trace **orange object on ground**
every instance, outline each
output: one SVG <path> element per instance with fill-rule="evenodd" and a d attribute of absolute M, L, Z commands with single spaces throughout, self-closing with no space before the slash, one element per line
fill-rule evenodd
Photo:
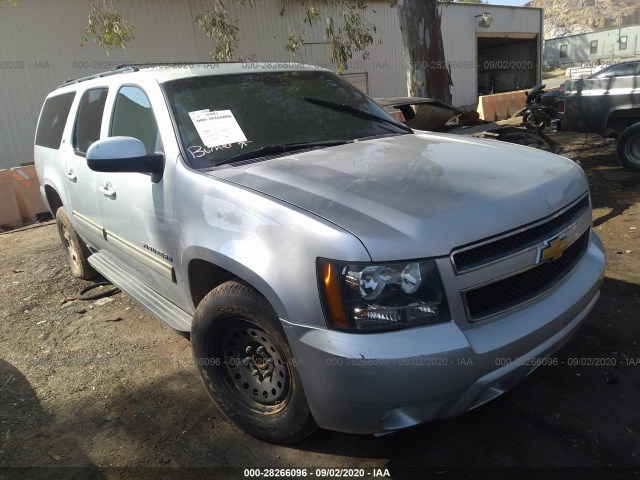
<path fill-rule="evenodd" d="M 48 212 L 48 210 L 42 199 L 39 189 L 39 183 L 34 165 L 33 166 L 16 167 L 11 169 L 11 176 L 13 180 L 13 186 L 19 209 L 21 216 L 27 221 L 37 221 L 37 214 Z"/>
<path fill-rule="evenodd" d="M 478 97 L 478 106 L 477 111 L 481 119 L 489 121 L 495 121 L 509 118 L 519 110 L 525 107 L 526 103 L 526 90 L 515 91 L 483 96 Z"/>
<path fill-rule="evenodd" d="M 5 225 L 14 227 L 22 225 L 22 216 L 19 209 L 18 203 L 13 185 L 12 175 L 10 170 L 0 170 L 0 225 Z"/>

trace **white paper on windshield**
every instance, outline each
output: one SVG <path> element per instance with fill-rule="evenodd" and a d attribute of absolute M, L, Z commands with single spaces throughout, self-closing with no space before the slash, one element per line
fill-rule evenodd
<path fill-rule="evenodd" d="M 241 128 L 235 118 L 231 110 L 221 110 L 217 111 L 201 110 L 188 113 L 202 141 L 206 147 L 211 148 L 241 142 L 246 142 L 247 140 Z"/>

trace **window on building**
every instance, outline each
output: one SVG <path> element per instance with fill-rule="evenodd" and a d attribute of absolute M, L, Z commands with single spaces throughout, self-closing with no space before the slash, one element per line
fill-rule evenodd
<path fill-rule="evenodd" d="M 565 44 L 564 44 L 560 46 L 560 52 L 559 57 L 562 58 L 566 58 L 567 56 L 567 47 L 569 47 Z"/>
<path fill-rule="evenodd" d="M 90 145 L 99 139 L 103 113 L 108 91 L 108 88 L 99 88 L 86 91 L 81 99 L 75 123 L 73 138 L 73 146 L 77 154 L 84 156 Z"/>
<path fill-rule="evenodd" d="M 590 54 L 597 54 L 598 48 L 598 40 L 592 40 L 590 43 Z"/>
<path fill-rule="evenodd" d="M 620 36 L 619 39 L 619 50 L 626 50 L 627 48 L 627 36 Z"/>

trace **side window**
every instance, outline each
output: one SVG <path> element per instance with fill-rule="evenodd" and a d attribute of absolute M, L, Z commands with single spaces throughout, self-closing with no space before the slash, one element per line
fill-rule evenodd
<path fill-rule="evenodd" d="M 151 154 L 162 151 L 162 146 L 159 131 L 151 105 L 144 91 L 137 87 L 133 86 L 124 86 L 119 91 L 115 103 L 110 132 L 110 136 L 124 136 L 133 137 L 141 141 L 145 146 L 147 154 Z"/>
<path fill-rule="evenodd" d="M 628 65 L 618 65 L 606 73 L 605 77 L 615 77 L 626 76 L 635 74 L 635 67 Z"/>
<path fill-rule="evenodd" d="M 100 130 L 108 89 L 106 88 L 99 88 L 86 91 L 81 99 L 75 123 L 73 139 L 73 146 L 77 154 L 84 156 L 90 145 L 100 139 Z"/>
<path fill-rule="evenodd" d="M 624 65 L 616 71 L 616 76 L 631 76 L 636 75 L 637 68 L 635 64 L 626 64 L 628 65 Z"/>
<path fill-rule="evenodd" d="M 36 133 L 35 144 L 44 147 L 58 149 L 60 146 L 65 125 L 75 96 L 75 91 L 48 98 L 44 103 L 38 124 Z"/>
<path fill-rule="evenodd" d="M 598 40 L 592 40 L 590 43 L 590 54 L 597 54 L 598 50 Z"/>

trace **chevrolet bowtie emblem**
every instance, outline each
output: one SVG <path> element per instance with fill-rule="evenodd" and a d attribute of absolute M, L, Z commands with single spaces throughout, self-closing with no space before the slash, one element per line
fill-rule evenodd
<path fill-rule="evenodd" d="M 561 237 L 557 237 L 553 239 L 545 241 L 542 247 L 538 247 L 538 254 L 537 263 L 543 263 L 549 261 L 554 261 L 558 260 L 566 249 L 568 245 L 568 241 L 566 236 Z"/>

